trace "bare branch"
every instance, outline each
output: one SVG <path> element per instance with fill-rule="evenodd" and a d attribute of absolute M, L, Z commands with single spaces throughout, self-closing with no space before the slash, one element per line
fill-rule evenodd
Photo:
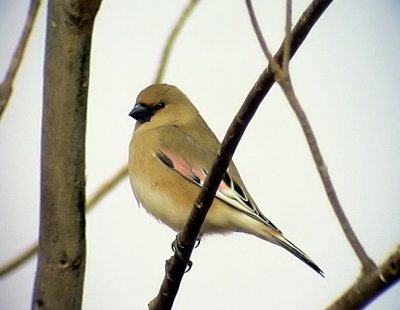
<path fill-rule="evenodd" d="M 285 24 L 286 35 L 283 47 L 283 51 L 282 70 L 279 63 L 275 59 L 271 59 L 267 57 L 273 70 L 275 71 L 277 81 L 285 95 L 297 117 L 304 133 L 325 190 L 329 200 L 348 241 L 351 245 L 362 265 L 364 272 L 368 272 L 376 268 L 375 263 L 369 258 L 353 230 L 342 208 L 338 198 L 325 163 L 317 143 L 314 133 L 306 115 L 295 93 L 291 80 L 289 72 L 289 56 L 291 48 L 291 32 L 290 34 L 291 23 L 292 5 L 291 0 L 287 0 L 286 11 L 286 26 Z M 249 13 L 250 17 L 262 49 L 269 50 L 260 30 L 254 13 L 250 4 Z M 283 73 L 277 74 L 278 70 Z M 246 3 L 250 2 L 250 0 L 246 0 Z"/>
<path fill-rule="evenodd" d="M 31 0 L 30 6 L 27 17 L 20 40 L 14 53 L 11 62 L 4 79 L 0 85 L 0 119 L 8 104 L 12 91 L 12 86 L 20 65 L 22 61 L 25 49 L 30 35 L 32 31 L 33 25 L 37 15 L 38 10 L 40 6 L 40 0 Z"/>
<path fill-rule="evenodd" d="M 169 259 L 166 266 L 167 271 L 158 294 L 149 304 L 149 309 L 171 309 L 196 240 L 203 222 L 214 198 L 217 188 L 228 166 L 234 152 L 246 128 L 257 109 L 275 81 L 274 74 L 267 68 L 261 75 L 251 90 L 229 128 L 227 132 L 215 159 L 210 172 L 207 177 L 200 193 L 193 206 L 192 212 L 184 229 L 179 238 L 180 249 L 180 256 L 175 252 L 174 256 Z M 290 56 L 292 57 L 302 43 L 312 27 L 333 0 L 327 1 L 320 0 L 318 1 L 313 1 L 300 18 L 292 33 L 293 42 Z M 274 59 L 281 60 L 283 56 L 282 45 Z"/>
<path fill-rule="evenodd" d="M 63 1 L 50 1 L 48 7 L 44 80 L 41 170 L 41 205 L 38 262 L 32 305 L 32 309 L 81 309 L 86 255 L 85 226 L 85 153 L 86 120 L 90 57 L 92 33 L 95 17 L 100 5 L 100 0 L 65 0 Z"/>
<path fill-rule="evenodd" d="M 128 169 L 127 165 L 123 165 L 112 177 L 104 182 L 103 183 L 94 193 L 87 202 L 86 208 L 86 212 L 88 212 L 93 209 L 102 198 L 107 194 L 118 184 L 126 177 L 128 173 Z"/>
<path fill-rule="evenodd" d="M 367 273 L 363 273 L 349 289 L 331 305 L 326 310 L 356 309 L 362 309 L 393 285 L 400 279 L 400 245 L 397 245 L 397 247 L 393 253 L 377 268 Z"/>
<path fill-rule="evenodd" d="M 188 17 L 195 7 L 194 2 L 198 2 L 200 0 L 191 0 L 185 8 L 169 36 L 163 51 L 162 60 L 158 69 L 157 77 L 154 82 L 158 83 L 162 81 L 165 73 L 165 68 L 168 61 L 171 50 L 176 38 Z M 90 211 L 98 202 L 124 179 L 128 176 L 128 166 L 125 164 L 112 176 L 102 184 L 88 200 L 86 206 L 86 212 Z M 36 254 L 38 248 L 38 244 L 34 243 L 22 252 L 21 254 L 0 266 L 0 277 L 5 275 L 25 262 Z M 173 31 L 175 35 L 171 35 Z"/>
<path fill-rule="evenodd" d="M 161 61 L 155 79 L 155 83 L 160 83 L 165 73 L 166 66 L 168 62 L 171 51 L 176 39 L 182 28 L 185 23 L 195 7 L 199 0 L 190 0 L 188 4 L 183 11 L 181 15 L 171 32 L 168 38 L 165 46 L 163 51 Z"/>
<path fill-rule="evenodd" d="M 283 73 L 278 63 L 275 61 L 273 56 L 269 49 L 263 36 L 256 17 L 252 4 L 251 0 L 246 0 L 246 4 L 249 14 L 252 25 L 261 48 L 264 54 L 268 60 L 273 72 L 277 75 L 277 80 L 278 79 L 280 79 L 278 77 L 282 77 Z"/>
<path fill-rule="evenodd" d="M 92 195 L 88 200 L 86 204 L 86 212 L 91 211 L 103 197 L 120 182 L 127 176 L 128 170 L 127 165 L 124 165 L 108 180 L 103 183 Z M 10 272 L 18 267 L 29 259 L 33 257 L 36 253 L 38 249 L 38 243 L 36 242 L 23 251 L 21 254 L 0 266 L 0 277 Z"/>
<path fill-rule="evenodd" d="M 24 249 L 24 251 L 14 258 L 4 263 L 0 268 L 0 277 L 4 276 L 5 275 L 14 270 L 34 256 L 37 252 L 38 248 L 38 243 L 36 242 L 28 247 L 28 248 Z"/>
<path fill-rule="evenodd" d="M 292 1 L 290 0 L 286 0 L 286 13 L 285 32 L 285 36 L 284 51 L 282 65 L 282 69 L 284 72 L 285 76 L 289 76 L 289 57 L 291 45 L 291 37 L 292 17 Z"/>
<path fill-rule="evenodd" d="M 368 256 L 353 230 L 343 210 L 330 177 L 327 167 L 323 158 L 310 123 L 295 94 L 291 81 L 290 78 L 279 81 L 278 82 L 285 94 L 292 108 L 296 115 L 304 133 L 315 163 L 317 169 L 329 200 L 346 237 L 351 245 L 362 265 L 364 272 L 369 272 L 377 267 L 375 264 Z"/>

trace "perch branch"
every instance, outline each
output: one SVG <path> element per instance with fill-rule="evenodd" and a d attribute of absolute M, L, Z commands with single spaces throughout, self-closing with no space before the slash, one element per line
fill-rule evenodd
<path fill-rule="evenodd" d="M 400 245 L 397 245 L 397 247 L 393 253 L 379 266 L 373 270 L 367 273 L 363 273 L 348 290 L 331 305 L 326 310 L 356 309 L 362 309 L 397 282 L 400 278 Z"/>
<path fill-rule="evenodd" d="M 181 247 L 180 256 L 176 253 L 167 262 L 167 271 L 158 294 L 149 304 L 149 309 L 171 309 L 178 290 L 189 259 L 203 222 L 214 198 L 218 186 L 228 166 L 234 151 L 237 146 L 242 135 L 261 102 L 275 82 L 274 74 L 267 67 L 262 73 L 257 81 L 249 93 L 239 111 L 235 117 L 227 132 L 215 159 L 210 172 L 207 177 L 200 193 L 193 206 L 192 212 L 184 229 L 179 238 Z M 313 26 L 332 1 L 321 1 L 313 1 L 300 18 L 292 33 L 293 43 L 290 56 L 291 58 L 302 43 Z M 275 56 L 276 59 L 282 59 L 282 47 Z"/>

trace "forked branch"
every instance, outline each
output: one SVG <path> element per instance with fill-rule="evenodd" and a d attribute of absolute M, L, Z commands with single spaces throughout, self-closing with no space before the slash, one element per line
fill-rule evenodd
<path fill-rule="evenodd" d="M 250 0 L 246 0 L 250 18 L 256 34 L 257 38 L 264 53 L 268 59 L 272 70 L 275 74 L 276 79 L 297 117 L 307 141 L 322 182 L 329 200 L 348 241 L 351 245 L 362 265 L 364 273 L 374 270 L 376 267 L 375 263 L 369 258 L 353 230 L 346 216 L 340 203 L 321 152 L 318 145 L 310 123 L 295 93 L 291 80 L 289 70 L 289 64 L 288 60 L 291 49 L 291 43 L 292 39 L 290 31 L 291 25 L 291 1 L 287 0 L 286 15 L 286 36 L 283 47 L 278 51 L 283 51 L 283 59 L 272 58 L 259 26 Z"/>

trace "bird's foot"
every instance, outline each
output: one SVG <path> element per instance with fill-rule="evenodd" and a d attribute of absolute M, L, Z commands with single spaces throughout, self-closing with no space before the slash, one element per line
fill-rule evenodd
<path fill-rule="evenodd" d="M 184 262 L 186 262 L 187 266 L 187 268 L 185 271 L 186 274 L 192 268 L 193 264 L 193 262 L 188 258 L 186 253 L 182 252 L 186 249 L 185 248 L 182 244 L 180 238 L 180 234 L 178 234 L 173 242 L 172 241 L 171 247 L 174 253 L 176 253 L 179 258 Z M 195 247 L 197 247 L 200 242 L 200 240 L 196 245 Z"/>

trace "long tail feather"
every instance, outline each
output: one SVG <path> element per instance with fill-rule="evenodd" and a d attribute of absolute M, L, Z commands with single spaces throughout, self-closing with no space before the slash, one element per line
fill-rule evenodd
<path fill-rule="evenodd" d="M 309 266 L 323 277 L 324 277 L 324 273 L 323 272 L 316 263 L 315 263 L 303 252 L 291 242 L 282 235 L 278 236 L 274 236 L 274 242 L 282 247 L 291 253 Z"/>

